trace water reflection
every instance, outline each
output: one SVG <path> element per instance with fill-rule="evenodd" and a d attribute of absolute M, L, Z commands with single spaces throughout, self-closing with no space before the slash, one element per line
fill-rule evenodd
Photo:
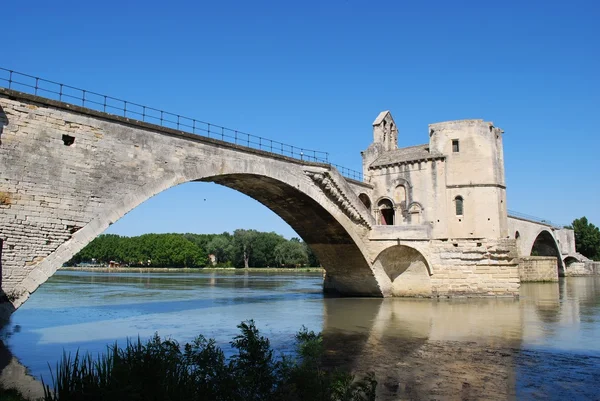
<path fill-rule="evenodd" d="M 526 284 L 522 286 L 520 299 L 470 299 L 448 300 L 327 298 L 321 296 L 321 274 L 176 273 L 112 274 L 101 273 L 59 272 L 18 311 L 4 330 L 6 342 L 11 350 L 36 377 L 47 372 L 47 362 L 54 364 L 64 349 L 97 352 L 116 339 L 138 336 L 147 337 L 156 332 L 186 342 L 199 333 L 214 337 L 225 349 L 236 331 L 236 323 L 254 317 L 261 331 L 271 338 L 276 349 L 290 350 L 295 332 L 303 325 L 323 332 L 327 365 L 348 367 L 359 373 L 374 371 L 379 379 L 379 399 L 534 399 L 541 395 L 546 399 L 593 398 L 599 390 L 594 378 L 600 370 L 600 278 L 570 278 L 556 283 Z M 19 324 L 21 331 L 7 336 Z"/>

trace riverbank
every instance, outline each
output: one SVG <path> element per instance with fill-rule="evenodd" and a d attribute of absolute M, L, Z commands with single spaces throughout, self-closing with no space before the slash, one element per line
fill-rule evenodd
<path fill-rule="evenodd" d="M 67 271 L 110 272 L 119 273 L 127 272 L 148 273 L 175 272 L 202 272 L 207 273 L 240 272 L 257 273 L 255 272 L 270 273 L 294 273 L 298 272 L 315 273 L 323 273 L 326 271 L 320 267 L 286 268 L 263 267 L 259 268 L 255 267 L 249 268 L 214 267 L 206 268 L 183 268 L 161 267 L 95 267 L 75 266 L 73 267 L 62 267 L 58 270 Z"/>

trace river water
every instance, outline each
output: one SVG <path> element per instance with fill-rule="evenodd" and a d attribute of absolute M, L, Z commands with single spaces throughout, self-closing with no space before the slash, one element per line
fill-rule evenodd
<path fill-rule="evenodd" d="M 321 292 L 322 275 L 312 273 L 180 272 L 158 273 L 118 273 L 59 271 L 44 284 L 12 317 L 10 322 L 1 332 L 6 354 L 25 367 L 31 376 L 48 378 L 48 364 L 53 367 L 64 352 L 100 352 L 116 340 L 123 344 L 128 336 L 146 338 L 156 333 L 185 343 L 199 334 L 215 338 L 226 351 L 240 321 L 254 319 L 261 332 L 269 337 L 277 350 L 292 351 L 294 334 L 303 326 L 323 332 L 327 365 L 347 367 L 358 374 L 375 371 L 378 382 L 378 399 L 450 400 L 505 399 L 600 399 L 600 278 L 566 278 L 557 283 L 530 283 L 522 285 L 520 299 L 457 299 L 453 300 L 325 298 Z"/>

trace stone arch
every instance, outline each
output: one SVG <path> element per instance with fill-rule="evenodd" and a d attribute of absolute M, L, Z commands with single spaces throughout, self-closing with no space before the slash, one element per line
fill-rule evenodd
<path fill-rule="evenodd" d="M 564 258 L 563 262 L 565 269 L 568 269 L 571 264 L 580 262 L 578 259 L 572 256 L 566 256 L 568 257 Z"/>
<path fill-rule="evenodd" d="M 386 197 L 383 197 L 378 200 L 377 205 L 377 224 L 382 225 L 394 225 L 396 220 L 395 211 L 395 206 L 392 200 Z"/>
<path fill-rule="evenodd" d="M 395 245 L 382 251 L 375 260 L 374 266 L 381 267 L 390 279 L 392 288 L 391 291 L 393 296 L 424 296 L 428 297 L 432 295 L 431 274 L 430 264 L 422 253 L 416 249 L 405 245 Z"/>
<path fill-rule="evenodd" d="M 545 229 L 541 229 L 536 236 L 531 246 L 531 249 L 529 253 L 532 256 L 551 256 L 556 257 L 557 261 L 557 269 L 559 276 L 564 276 L 564 264 L 562 260 L 560 249 L 557 243 L 555 238 L 549 230 Z"/>
<path fill-rule="evenodd" d="M 359 196 L 360 201 L 362 202 L 369 211 L 371 211 L 371 205 L 372 207 L 371 201 L 369 197 L 366 193 L 360 193 Z"/>

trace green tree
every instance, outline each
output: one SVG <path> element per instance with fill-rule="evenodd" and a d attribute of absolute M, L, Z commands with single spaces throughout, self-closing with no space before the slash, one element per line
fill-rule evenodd
<path fill-rule="evenodd" d="M 275 254 L 277 261 L 280 265 L 294 267 L 306 264 L 308 263 L 308 257 L 306 249 L 302 243 L 298 239 L 294 239 L 284 242 L 278 245 L 275 249 Z"/>
<path fill-rule="evenodd" d="M 572 227 L 575 233 L 576 251 L 593 260 L 600 260 L 600 229 L 594 225 L 588 222 L 587 218 L 585 216 L 579 219 L 575 219 L 572 224 Z"/>
<path fill-rule="evenodd" d="M 228 232 L 223 234 L 214 236 L 206 245 L 206 251 L 207 253 L 215 255 L 216 263 L 220 264 L 224 264 L 229 261 L 233 258 L 233 243 L 231 235 L 230 236 Z"/>
<path fill-rule="evenodd" d="M 305 248 L 308 258 L 308 266 L 313 267 L 317 267 L 321 266 L 321 264 L 316 255 L 311 248 L 306 242 L 302 242 Z"/>
<path fill-rule="evenodd" d="M 259 232 L 254 243 L 252 266 L 255 267 L 263 267 L 276 266 L 277 262 L 275 254 L 275 250 L 278 245 L 288 241 L 282 236 L 273 232 L 265 233 L 267 232 Z"/>
<path fill-rule="evenodd" d="M 250 262 L 253 253 L 254 247 L 258 232 L 255 230 L 236 229 L 233 233 L 236 256 L 236 266 L 240 266 L 240 263 L 237 262 L 241 260 L 244 269 L 250 267 Z"/>

